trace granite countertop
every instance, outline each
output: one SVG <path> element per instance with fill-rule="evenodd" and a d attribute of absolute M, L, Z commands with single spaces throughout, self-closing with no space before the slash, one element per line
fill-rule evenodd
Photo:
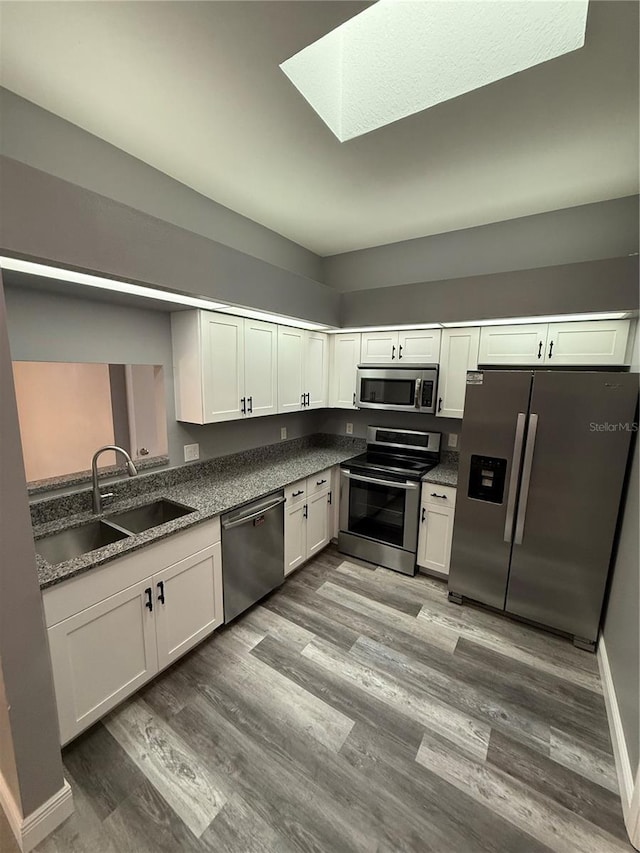
<path fill-rule="evenodd" d="M 433 484 L 453 487 L 457 487 L 458 477 L 458 453 L 444 453 L 441 462 L 422 477 L 422 482 L 432 483 Z"/>
<path fill-rule="evenodd" d="M 162 498 L 166 498 L 194 508 L 195 512 L 69 560 L 53 565 L 36 553 L 37 567 L 41 591 L 54 585 L 213 517 L 344 461 L 358 452 L 353 446 L 312 446 L 293 449 L 277 458 L 258 459 L 254 453 L 245 464 L 212 472 L 204 468 L 201 474 L 177 483 L 159 483 L 157 490 L 148 490 L 133 497 L 118 497 L 99 517 L 108 520 L 112 515 Z M 79 526 L 97 517 L 89 510 L 33 525 L 35 539 L 66 529 Z"/>

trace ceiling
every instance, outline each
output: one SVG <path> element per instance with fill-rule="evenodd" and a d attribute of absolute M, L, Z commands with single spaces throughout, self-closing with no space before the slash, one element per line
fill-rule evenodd
<path fill-rule="evenodd" d="M 591 1 L 584 48 L 340 144 L 277 65 L 369 5 L 345 0 L 299 0 L 295 2 L 59 2 L 2 2 L 2 84 L 17 94 L 91 132 L 207 196 L 297 242 L 323 256 L 637 193 L 638 187 L 638 3 Z"/>

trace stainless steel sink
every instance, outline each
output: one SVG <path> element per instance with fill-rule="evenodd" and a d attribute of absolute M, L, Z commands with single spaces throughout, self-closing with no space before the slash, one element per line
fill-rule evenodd
<path fill-rule="evenodd" d="M 107 520 L 133 533 L 140 533 L 164 523 L 175 520 L 196 511 L 194 509 L 165 499 L 163 499 L 110 516 Z"/>
<path fill-rule="evenodd" d="M 95 520 L 78 527 L 72 528 L 41 538 L 35 542 L 35 550 L 46 560 L 53 565 L 73 558 L 121 540 L 127 538 L 129 534 L 125 531 L 121 531 L 99 520 Z"/>

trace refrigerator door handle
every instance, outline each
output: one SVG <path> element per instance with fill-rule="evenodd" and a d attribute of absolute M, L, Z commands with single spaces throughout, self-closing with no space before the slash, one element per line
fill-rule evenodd
<path fill-rule="evenodd" d="M 514 540 L 514 544 L 518 545 L 522 544 L 524 531 L 527 506 L 532 466 L 538 422 L 538 414 L 530 414 L 527 434 L 525 454 L 524 458 L 522 480 Z"/>
<path fill-rule="evenodd" d="M 517 493 L 517 485 L 520 467 L 526 420 L 526 413 L 518 413 L 517 420 L 510 475 L 504 533 L 504 541 L 509 544 L 512 540 L 512 536 L 515 506 Z"/>

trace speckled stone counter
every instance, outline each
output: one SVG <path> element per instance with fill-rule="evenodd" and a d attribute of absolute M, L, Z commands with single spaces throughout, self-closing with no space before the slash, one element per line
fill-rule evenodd
<path fill-rule="evenodd" d="M 457 487 L 458 477 L 458 464 L 459 454 L 454 452 L 444 451 L 441 456 L 442 460 L 439 464 L 422 477 L 422 481 L 438 485 Z"/>
<path fill-rule="evenodd" d="M 115 499 L 100 517 L 106 519 L 120 512 L 164 498 L 192 507 L 195 512 L 53 566 L 37 553 L 37 565 L 41 590 L 45 589 L 217 515 L 335 465 L 364 450 L 363 440 L 315 435 L 313 443 L 303 439 L 231 456 L 120 481 Z M 96 518 L 90 509 L 91 491 L 85 490 L 71 495 L 34 502 L 31 507 L 35 539 L 66 529 L 79 526 Z"/>

